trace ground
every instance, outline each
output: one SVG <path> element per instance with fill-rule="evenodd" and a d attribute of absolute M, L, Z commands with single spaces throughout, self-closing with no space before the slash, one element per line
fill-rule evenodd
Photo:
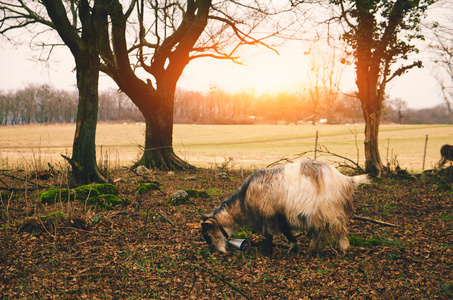
<path fill-rule="evenodd" d="M 83 199 L 65 203 L 63 198 L 53 204 L 43 204 L 33 195 L 49 187 L 66 188 L 66 174 L 53 169 L 31 173 L 19 170 L 0 170 L 1 201 L 0 206 L 0 294 L 2 299 L 283 299 L 442 299 L 453 298 L 453 189 L 451 184 L 408 176 L 374 180 L 370 185 L 360 187 L 354 198 L 355 214 L 397 225 L 393 227 L 355 220 L 349 222 L 351 249 L 344 258 L 337 253 L 335 245 L 324 245 L 319 257 L 307 256 L 308 240 L 304 233 L 297 233 L 300 249 L 298 253 L 287 253 L 288 245 L 283 236 L 276 236 L 273 256 L 264 256 L 259 252 L 262 236 L 245 227 L 236 236 L 248 239 L 249 245 L 242 251 L 232 249 L 228 254 L 211 253 L 200 233 L 199 220 L 202 215 L 208 214 L 240 185 L 250 171 L 212 168 L 171 173 L 157 172 L 141 176 L 127 169 L 110 171 L 109 178 L 118 188 L 120 197 L 131 200 L 130 204 L 110 210 L 101 210 L 88 206 Z M 168 204 L 169 196 L 179 190 L 194 190 L 207 192 L 192 196 L 189 203 L 177 205 Z M 140 193 L 135 190 L 146 181 L 161 188 Z"/>

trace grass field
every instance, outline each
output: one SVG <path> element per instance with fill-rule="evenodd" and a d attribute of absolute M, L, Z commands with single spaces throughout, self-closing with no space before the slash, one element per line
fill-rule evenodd
<path fill-rule="evenodd" d="M 207 166 L 219 164 L 231 158 L 236 167 L 258 167 L 265 166 L 283 157 L 294 158 L 306 151 L 314 150 L 316 132 L 318 132 L 318 146 L 326 147 L 331 152 L 363 163 L 364 154 L 364 125 L 259 125 L 183 125 L 177 124 L 174 128 L 174 147 L 177 154 L 196 166 Z M 62 162 L 61 154 L 70 155 L 75 128 L 74 124 L 62 125 L 29 125 L 0 127 L 0 168 L 23 167 L 38 167 L 49 162 L 53 164 Z M 395 158 L 403 168 L 416 172 L 422 169 L 425 140 L 428 134 L 425 169 L 432 168 L 440 158 L 439 149 L 445 143 L 453 144 L 453 125 L 381 125 L 379 139 L 381 156 L 385 164 Z M 107 160 L 112 167 L 130 166 L 140 155 L 139 147 L 144 141 L 144 124 L 99 124 L 97 130 L 98 159 L 102 161 Z M 320 160 L 339 160 L 333 156 L 323 155 Z M 304 156 L 313 158 L 313 152 Z"/>

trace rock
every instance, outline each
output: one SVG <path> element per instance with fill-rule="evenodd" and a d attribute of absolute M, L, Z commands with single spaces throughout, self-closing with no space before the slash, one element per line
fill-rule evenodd
<path fill-rule="evenodd" d="M 221 173 L 217 173 L 215 176 L 215 178 L 220 179 L 228 179 L 229 177 L 227 173 L 225 172 L 219 172 Z"/>
<path fill-rule="evenodd" d="M 179 191 L 174 192 L 170 197 L 168 204 L 173 205 L 178 205 L 185 204 L 190 202 L 190 198 L 188 193 L 186 191 L 182 190 L 177 190 Z"/>
<path fill-rule="evenodd" d="M 137 174 L 142 176 L 145 175 L 149 174 L 152 172 L 149 169 L 144 166 L 140 165 L 142 166 L 138 166 L 135 171 L 136 171 Z"/>

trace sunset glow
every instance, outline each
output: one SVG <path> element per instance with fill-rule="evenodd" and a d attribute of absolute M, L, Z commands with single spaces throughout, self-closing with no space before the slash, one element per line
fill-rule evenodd
<path fill-rule="evenodd" d="M 243 65 L 237 65 L 230 61 L 210 59 L 200 59 L 192 61 L 186 68 L 178 83 L 178 88 L 196 91 L 207 92 L 213 87 L 232 93 L 240 92 L 247 89 L 252 90 L 258 95 L 262 93 L 288 91 L 294 91 L 307 84 L 308 59 L 301 47 L 288 48 L 282 49 L 278 48 L 280 55 L 270 50 L 263 50 L 257 53 L 250 53 L 250 58 L 244 60 Z M 23 88 L 30 84 L 49 84 L 58 89 L 74 89 L 76 85 L 73 59 L 67 48 L 60 48 L 54 53 L 59 54 L 52 58 L 48 65 L 36 61 L 36 52 L 29 49 L 27 45 L 16 47 L 4 43 L 0 49 L 0 61 L 7 72 L 0 72 L 0 88 L 6 91 Z M 412 70 L 403 76 L 394 79 L 388 87 L 390 98 L 399 97 L 406 100 L 411 107 L 427 107 L 442 102 L 435 79 L 431 76 L 429 68 Z M 343 92 L 349 92 L 355 89 L 355 78 L 354 69 L 352 66 L 350 71 L 343 74 L 341 87 Z M 100 73 L 100 90 L 117 89 L 116 85 L 107 75 Z M 414 82 L 420 82 L 423 77 L 423 84 L 414 84 Z"/>
<path fill-rule="evenodd" d="M 256 55 L 245 60 L 243 65 L 235 64 L 229 61 L 217 61 L 213 60 L 197 61 L 193 61 L 188 65 L 179 82 L 179 87 L 184 89 L 197 90 L 208 90 L 213 87 L 232 93 L 247 89 L 254 90 L 257 94 L 266 93 L 270 93 L 294 90 L 304 84 L 307 80 L 307 61 L 305 56 L 301 53 L 294 52 L 277 55 L 275 52 L 268 51 Z"/>

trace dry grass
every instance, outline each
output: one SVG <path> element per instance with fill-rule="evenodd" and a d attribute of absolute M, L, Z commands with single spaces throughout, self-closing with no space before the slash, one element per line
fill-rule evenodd
<path fill-rule="evenodd" d="M 316 130 L 319 135 L 318 143 L 334 153 L 363 162 L 364 125 L 304 125 L 300 126 L 292 125 L 189 125 L 177 124 L 174 128 L 174 146 L 178 155 L 197 166 L 213 166 L 231 158 L 236 165 L 243 167 L 265 166 L 285 156 L 292 158 L 303 152 L 314 149 Z M 0 127 L 0 168 L 36 168 L 48 162 L 55 164 L 63 163 L 60 154 L 67 154 L 71 152 L 73 137 L 75 129 L 75 124 L 63 125 L 33 125 Z M 422 166 L 425 138 L 429 136 L 425 165 L 425 169 L 432 168 L 440 158 L 439 149 L 444 143 L 453 143 L 453 125 L 382 125 L 380 131 L 380 148 L 382 159 L 386 162 L 396 159 L 402 167 L 412 171 L 420 171 Z M 97 131 L 98 159 L 102 162 L 106 161 L 114 168 L 131 165 L 140 155 L 139 145 L 144 142 L 144 124 L 98 124 Z M 323 156 L 323 160 L 333 160 L 333 157 Z"/>

